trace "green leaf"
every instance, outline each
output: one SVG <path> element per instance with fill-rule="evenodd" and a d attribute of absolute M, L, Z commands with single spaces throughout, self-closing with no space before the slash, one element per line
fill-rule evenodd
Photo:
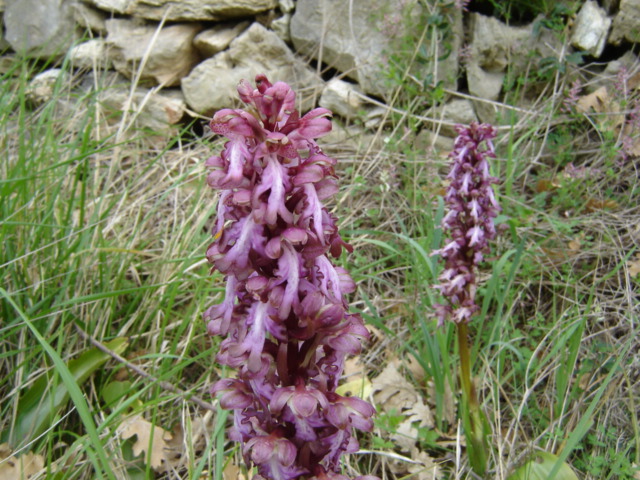
<path fill-rule="evenodd" d="M 2 435 L 2 442 L 8 441 L 14 447 L 24 444 L 43 433 L 54 421 L 59 412 L 67 403 L 69 399 L 69 390 L 64 382 L 54 381 L 55 374 L 50 370 L 36 380 L 32 387 L 25 393 L 19 401 L 16 420 L 12 430 L 4 431 Z M 96 348 L 92 348 L 75 359 L 68 362 L 67 367 L 77 385 L 82 384 L 111 357 L 106 353 Z M 123 353 L 127 346 L 127 338 L 120 337 L 104 344 L 107 348 L 119 354 Z"/>
<path fill-rule="evenodd" d="M 116 405 L 118 401 L 124 398 L 127 394 L 131 393 L 132 382 L 128 381 L 113 381 L 108 384 L 103 388 L 101 392 L 101 396 L 103 400 L 107 406 L 112 407 Z"/>
<path fill-rule="evenodd" d="M 552 471 L 559 460 L 557 456 L 550 453 L 541 451 L 535 453 L 533 457 L 506 479 L 509 480 L 578 480 L 577 475 L 566 462 L 562 462 L 560 467 L 555 475 L 551 476 Z"/>

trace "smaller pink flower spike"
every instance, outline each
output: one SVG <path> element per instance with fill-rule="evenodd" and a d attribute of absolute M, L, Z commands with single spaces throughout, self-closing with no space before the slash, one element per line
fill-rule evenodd
<path fill-rule="evenodd" d="M 432 253 L 439 254 L 445 261 L 445 268 L 439 278 L 441 283 L 436 286 L 449 301 L 449 305 L 434 305 L 440 325 L 448 318 L 457 323 L 467 323 L 479 308 L 475 302 L 477 265 L 489 250 L 488 242 L 496 237 L 494 221 L 500 210 L 491 186 L 499 181 L 489 174 L 488 158 L 496 158 L 492 141 L 496 134 L 495 128 L 491 125 L 473 123 L 467 127 L 458 125 L 456 128 L 459 134 L 455 142 L 453 151 L 450 155 L 451 167 L 447 177 L 451 182 L 445 193 L 446 213 L 442 222 L 442 227 L 448 238 L 444 247 Z"/>

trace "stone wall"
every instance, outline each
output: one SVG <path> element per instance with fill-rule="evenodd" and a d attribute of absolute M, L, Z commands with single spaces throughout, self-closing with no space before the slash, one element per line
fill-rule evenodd
<path fill-rule="evenodd" d="M 334 111 L 338 116 L 362 118 L 364 125 L 375 126 L 385 108 L 381 106 L 394 96 L 393 83 L 388 80 L 393 44 L 400 37 L 418 39 L 424 31 L 425 3 L 409 0 L 0 0 L 4 29 L 0 34 L 0 48 L 19 55 L 67 60 L 77 73 L 111 69 L 135 84 L 138 98 L 152 99 L 149 115 L 152 128 L 179 122 L 188 111 L 206 116 L 235 102 L 235 86 L 241 78 L 253 79 L 257 73 L 265 73 L 273 80 L 285 80 L 300 92 L 303 111 L 319 104 Z M 598 59 L 608 43 L 640 42 L 640 0 L 596 1 L 587 0 L 572 21 L 570 46 L 562 46 L 558 35 L 546 29 L 540 21 L 513 28 L 494 18 L 456 8 L 455 4 L 442 1 L 438 11 L 450 27 L 445 36 L 424 48 L 437 61 L 418 63 L 418 69 L 406 73 L 417 82 L 439 82 L 447 94 L 446 101 L 434 115 L 448 124 L 475 120 L 496 121 L 508 69 L 526 69 L 528 58 L 565 57 L 575 50 Z M 104 101 L 122 109 L 129 90 L 111 90 Z M 333 78 L 327 81 L 318 73 L 329 68 Z M 466 89 L 457 93 L 459 84 Z"/>

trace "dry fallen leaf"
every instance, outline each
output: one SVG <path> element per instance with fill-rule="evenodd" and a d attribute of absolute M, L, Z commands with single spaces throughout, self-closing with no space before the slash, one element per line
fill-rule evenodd
<path fill-rule="evenodd" d="M 578 235 L 568 242 L 568 246 L 569 250 L 573 253 L 577 253 L 581 250 L 581 246 L 584 239 L 586 235 L 584 231 L 578 234 Z"/>
<path fill-rule="evenodd" d="M 577 111 L 586 114 L 591 113 L 608 114 L 610 115 L 603 115 L 598 122 L 601 127 L 606 127 L 610 130 L 614 130 L 624 124 L 625 117 L 621 112 L 620 106 L 609 94 L 606 87 L 604 85 L 590 94 L 580 97 L 576 106 Z"/>
<path fill-rule="evenodd" d="M 614 210 L 618 208 L 619 204 L 615 200 L 609 199 L 604 199 L 604 200 L 593 198 L 586 198 L 585 209 L 588 213 L 591 213 L 603 210 Z"/>
<path fill-rule="evenodd" d="M 554 179 L 541 179 L 536 182 L 535 189 L 536 193 L 541 193 L 545 192 L 554 191 L 562 186 Z"/>
<path fill-rule="evenodd" d="M 630 275 L 633 277 L 637 276 L 640 272 L 640 253 L 637 253 L 634 259 L 629 259 L 627 263 L 628 270 Z"/>
<path fill-rule="evenodd" d="M 377 405 L 379 405 L 383 411 L 388 412 L 394 410 L 399 413 L 406 409 L 412 408 L 419 396 L 418 392 L 412 384 L 407 381 L 397 369 L 396 365 L 391 361 L 378 376 L 373 379 L 372 384 L 374 399 Z"/>
<path fill-rule="evenodd" d="M 238 466 L 231 462 L 229 462 L 224 468 L 222 474 L 224 480 L 246 480 L 246 478 L 242 471 Z"/>
<path fill-rule="evenodd" d="M 425 452 L 414 449 L 411 454 L 411 458 L 420 462 L 409 466 L 408 471 L 418 480 L 436 480 L 443 477 L 443 471 L 430 455 Z"/>
<path fill-rule="evenodd" d="M 405 360 L 407 370 L 413 375 L 415 381 L 420 383 L 424 381 L 426 377 L 426 373 L 423 367 L 417 359 L 412 355 L 408 355 Z"/>
<path fill-rule="evenodd" d="M 0 480 L 14 480 L 23 479 L 27 480 L 36 474 L 44 468 L 44 458 L 40 455 L 29 452 L 21 455 L 17 457 L 11 456 L 11 450 L 6 443 L 0 445 Z"/>
<path fill-rule="evenodd" d="M 404 451 L 411 451 L 418 439 L 418 428 L 434 428 L 434 418 L 431 408 L 425 404 L 422 397 L 412 384 L 406 380 L 398 370 L 395 364 L 391 362 L 385 368 L 372 382 L 373 393 L 375 402 L 383 412 L 388 413 L 393 412 L 404 417 L 390 437 L 391 441 L 400 449 Z"/>
<path fill-rule="evenodd" d="M 135 436 L 137 437 L 133 445 L 133 454 L 136 457 L 145 452 L 145 461 L 149 461 L 152 468 L 157 471 L 164 471 L 163 460 L 170 464 L 173 457 L 174 450 L 173 439 L 173 435 L 169 432 L 160 427 L 156 426 L 149 422 L 139 415 L 136 415 L 124 421 L 118 430 L 121 438 L 125 440 Z"/>
<path fill-rule="evenodd" d="M 634 127 L 633 123 L 627 123 L 624 127 L 623 132 L 625 136 L 629 139 L 629 142 L 624 145 L 625 153 L 630 156 L 636 157 L 640 157 L 640 137 Z"/>
<path fill-rule="evenodd" d="M 582 96 L 578 99 L 577 106 L 577 111 L 583 113 L 590 113 L 592 109 L 595 113 L 602 113 L 608 111 L 611 103 L 611 99 L 606 87 L 602 86 L 590 94 Z"/>
<path fill-rule="evenodd" d="M 343 375 L 346 381 L 339 386 L 336 391 L 339 395 L 346 396 L 357 396 L 364 399 L 369 397 L 372 391 L 370 380 L 366 377 L 363 364 L 359 358 L 355 357 L 346 360 Z"/>

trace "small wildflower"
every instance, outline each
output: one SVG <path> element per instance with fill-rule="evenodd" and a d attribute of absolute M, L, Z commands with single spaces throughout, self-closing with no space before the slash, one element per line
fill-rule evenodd
<path fill-rule="evenodd" d="M 622 65 L 616 75 L 616 78 L 614 82 L 614 87 L 616 95 L 623 98 L 627 97 L 628 93 L 628 82 L 630 75 L 627 67 Z"/>
<path fill-rule="evenodd" d="M 468 44 L 463 44 L 458 51 L 458 58 L 461 63 L 465 65 L 467 65 L 473 57 L 472 50 L 471 46 Z"/>
<path fill-rule="evenodd" d="M 563 103 L 561 110 L 565 113 L 570 113 L 574 112 L 579 99 L 580 94 L 582 89 L 582 84 L 580 80 L 576 79 L 572 84 L 567 94 L 562 103 Z"/>
<path fill-rule="evenodd" d="M 468 8 L 467 8 L 470 2 L 470 0 L 454 0 L 454 4 L 457 9 L 465 11 L 468 11 Z"/>

